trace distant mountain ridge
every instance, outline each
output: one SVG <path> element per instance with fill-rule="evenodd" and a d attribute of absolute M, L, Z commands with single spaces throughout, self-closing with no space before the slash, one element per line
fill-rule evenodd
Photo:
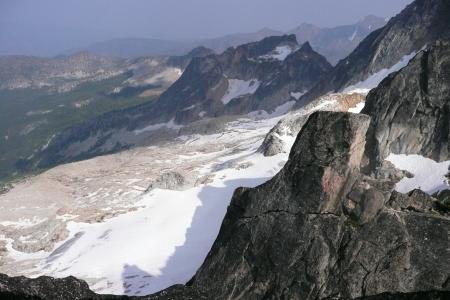
<path fill-rule="evenodd" d="M 106 79 L 129 72 L 131 77 L 128 82 L 124 82 L 124 86 L 139 86 L 151 84 L 167 87 L 177 80 L 192 58 L 212 54 L 213 50 L 203 47 L 199 47 L 182 56 L 143 57 L 128 59 L 100 55 L 89 52 L 80 52 L 67 56 L 61 56 L 53 58 L 47 58 L 31 56 L 0 56 L 0 89 L 42 88 L 47 87 L 58 92 L 67 92 L 81 83 Z"/>
<path fill-rule="evenodd" d="M 363 39 L 373 31 L 384 26 L 386 24 L 386 20 L 375 16 L 367 16 L 354 24 L 341 26 L 330 28 L 321 28 L 314 25 L 305 23 L 294 29 L 288 32 L 296 35 L 299 42 L 309 41 L 315 50 L 326 57 L 330 63 L 335 64 L 340 60 L 344 58 L 354 50 Z"/>
<path fill-rule="evenodd" d="M 308 40 L 314 49 L 319 53 L 325 56 L 330 63 L 335 64 L 341 59 L 345 57 L 371 32 L 385 25 L 387 20 L 374 16 L 367 16 L 354 24 L 334 27 L 332 28 L 323 28 L 309 24 L 303 24 L 293 29 L 286 32 L 265 28 L 255 32 L 231 34 L 216 38 L 195 40 L 177 41 L 154 39 L 115 39 L 93 44 L 75 51 L 83 50 L 102 55 L 114 56 L 127 58 L 140 56 L 153 55 L 180 55 L 184 54 L 191 49 L 198 46 L 203 46 L 214 50 L 219 53 L 225 51 L 227 48 L 258 41 L 270 36 L 280 36 L 284 34 L 295 34 L 300 45 Z"/>
<path fill-rule="evenodd" d="M 38 168 L 44 168 L 61 163 L 118 151 L 145 143 L 154 142 L 163 136 L 167 139 L 176 136 L 180 130 L 188 132 L 199 123 L 198 129 L 205 131 L 211 126 L 218 126 L 217 118 L 243 115 L 251 112 L 262 116 L 274 113 L 283 113 L 289 110 L 299 95 L 308 90 L 327 73 L 331 71 L 332 67 L 325 58 L 313 50 L 308 42 L 299 47 L 295 35 L 267 37 L 259 42 L 245 44 L 235 48 L 230 48 L 222 54 L 214 54 L 193 58 L 180 78 L 166 91 L 157 100 L 134 107 L 110 113 L 66 130 L 53 140 L 43 153 L 37 155 L 31 164 L 37 164 Z M 213 124 L 207 125 L 207 121 Z"/>
<path fill-rule="evenodd" d="M 49 87 L 58 85 L 63 90 L 67 90 L 74 86 L 77 82 L 97 80 L 108 78 L 123 73 L 123 69 L 125 65 L 125 59 L 100 56 L 85 52 L 81 52 L 67 57 L 45 58 L 30 56 L 8 56 L 0 57 L 0 89 L 32 88 Z"/>

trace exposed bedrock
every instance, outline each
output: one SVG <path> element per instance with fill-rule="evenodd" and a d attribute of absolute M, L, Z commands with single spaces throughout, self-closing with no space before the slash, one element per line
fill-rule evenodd
<path fill-rule="evenodd" d="M 428 49 L 419 53 L 405 68 L 387 78 L 367 96 L 366 105 L 362 112 L 371 116 L 372 120 L 368 133 L 367 155 L 371 164 L 369 169 L 379 168 L 384 160 L 390 153 L 403 154 L 419 154 L 438 161 L 450 160 L 450 154 L 449 142 L 450 136 L 450 41 L 438 41 Z"/>

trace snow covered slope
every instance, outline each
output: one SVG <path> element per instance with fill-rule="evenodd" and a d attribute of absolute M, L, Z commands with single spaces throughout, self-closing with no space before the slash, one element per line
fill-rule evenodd
<path fill-rule="evenodd" d="M 260 86 L 260 82 L 256 79 L 251 80 L 247 81 L 236 79 L 228 79 L 228 88 L 226 93 L 221 100 L 224 105 L 228 104 L 231 100 L 241 97 L 241 96 L 254 94 L 259 87 Z"/>
<path fill-rule="evenodd" d="M 265 157 L 258 150 L 268 132 L 283 119 L 305 117 L 319 109 L 346 110 L 357 102 L 355 96 L 345 96 L 344 100 L 338 102 L 336 96 L 331 98 L 325 97 L 295 113 L 286 113 L 295 102 L 288 102 L 277 108 L 271 115 L 264 111 L 253 112 L 235 121 L 229 122 L 223 132 L 210 135 L 197 135 L 181 136 L 169 144 L 135 149 L 57 167 L 17 185 L 9 192 L 0 196 L 0 226 L 0 242 L 8 251 L 1 257 L 0 273 L 31 276 L 47 275 L 61 277 L 72 275 L 87 281 L 92 289 L 100 293 L 143 295 L 153 293 L 171 285 L 188 281 L 202 263 L 217 235 L 229 202 L 235 189 L 240 186 L 253 187 L 263 183 L 275 175 L 283 167 L 297 134 L 286 127 L 278 136 L 283 142 L 283 150 L 277 155 Z M 170 172 L 180 174 L 174 182 L 185 181 L 175 187 L 172 181 L 163 186 L 173 186 L 172 190 L 158 188 L 157 183 L 161 176 Z M 148 189 L 149 185 L 157 188 Z"/>
<path fill-rule="evenodd" d="M 220 134 L 184 136 L 168 146 L 144 148 L 58 167 L 17 186 L 7 194 L 0 197 L 3 211 L 0 227 L 5 234 L 0 239 L 5 245 L 9 255 L 3 258 L 7 263 L 0 267 L 0 271 L 13 275 L 23 274 L 28 276 L 49 275 L 57 277 L 74 276 L 87 280 L 92 289 L 100 293 L 139 295 L 150 294 L 177 283 L 184 283 L 189 280 L 203 261 L 215 239 L 234 190 L 241 186 L 253 187 L 261 184 L 276 174 L 284 165 L 294 138 L 287 139 L 286 152 L 273 157 L 265 157 L 256 151 L 265 135 L 282 117 L 256 113 L 237 121 L 229 123 L 226 130 Z M 146 188 L 163 172 L 176 171 L 184 175 L 188 182 L 182 191 L 155 189 L 146 192 Z M 52 237 L 43 247 L 35 247 L 36 241 L 45 235 Z M 71 194 L 81 189 L 85 196 L 72 199 Z M 19 208 L 29 213 L 11 214 Z M 57 234 L 52 230 L 51 225 L 61 229 Z M 23 245 L 24 239 L 34 247 Z M 27 203 L 19 200 L 28 197 Z M 51 240 L 60 240 L 52 245 Z M 33 235 L 29 230 L 40 233 Z"/>
<path fill-rule="evenodd" d="M 292 53 L 297 49 L 293 47 L 288 45 L 283 45 L 285 46 L 279 46 L 274 50 L 271 53 L 258 57 L 258 59 L 263 60 L 276 60 L 283 61 Z"/>
<path fill-rule="evenodd" d="M 420 155 L 404 155 L 390 154 L 386 159 L 395 165 L 398 169 L 407 171 L 413 174 L 414 178 L 403 178 L 396 186 L 396 190 L 402 193 L 406 193 L 416 189 L 421 189 L 429 194 L 433 194 L 442 190 L 449 189 L 450 187 L 448 180 L 445 176 L 449 174 L 450 161 L 445 161 L 439 163 Z"/>
<path fill-rule="evenodd" d="M 409 62 L 418 52 L 414 52 L 410 54 L 405 56 L 397 63 L 391 67 L 387 69 L 383 69 L 372 75 L 367 78 L 367 79 L 356 84 L 348 87 L 343 90 L 344 93 L 358 92 L 359 93 L 368 93 L 372 89 L 378 86 L 380 82 L 392 73 L 396 72 L 405 67 Z"/>

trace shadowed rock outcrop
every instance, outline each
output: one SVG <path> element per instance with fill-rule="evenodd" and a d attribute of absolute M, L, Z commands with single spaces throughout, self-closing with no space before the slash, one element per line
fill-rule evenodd
<path fill-rule="evenodd" d="M 437 41 L 428 49 L 421 52 L 403 69 L 387 78 L 367 96 L 366 105 L 362 112 L 371 116 L 372 120 L 368 134 L 368 140 L 367 155 L 371 163 L 370 170 L 380 167 L 383 161 L 390 153 L 403 154 L 420 154 L 437 161 L 441 161 L 450 159 L 450 41 Z"/>

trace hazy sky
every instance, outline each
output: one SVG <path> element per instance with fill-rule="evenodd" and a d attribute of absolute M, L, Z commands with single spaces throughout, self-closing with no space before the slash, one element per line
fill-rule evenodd
<path fill-rule="evenodd" d="M 327 27 L 353 23 L 362 17 L 371 14 L 388 18 L 395 14 L 413 0 L 0 0 L 0 54 L 11 52 L 56 52 L 97 41 L 125 37 L 140 37 L 169 39 L 213 37 L 236 32 L 250 32 L 265 27 L 283 30 L 287 30 L 305 22 Z"/>

